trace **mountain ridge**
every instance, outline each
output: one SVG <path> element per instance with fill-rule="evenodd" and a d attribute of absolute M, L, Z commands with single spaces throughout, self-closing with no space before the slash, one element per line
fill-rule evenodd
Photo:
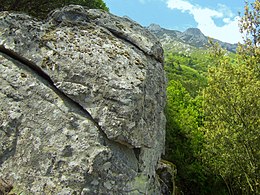
<path fill-rule="evenodd" d="M 200 29 L 196 28 L 189 28 L 183 32 L 176 30 L 171 30 L 163 28 L 160 25 L 156 24 L 152 24 L 147 27 L 146 28 L 156 36 L 161 42 L 164 47 L 170 46 L 168 45 L 174 42 L 175 42 L 175 46 L 177 42 L 185 44 L 185 48 L 193 47 L 198 48 L 203 48 L 207 47 L 209 41 L 209 37 L 205 36 L 201 31 Z M 231 52 L 236 52 L 237 44 L 233 44 L 221 41 L 217 39 L 211 38 L 213 42 L 217 42 L 223 48 Z"/>

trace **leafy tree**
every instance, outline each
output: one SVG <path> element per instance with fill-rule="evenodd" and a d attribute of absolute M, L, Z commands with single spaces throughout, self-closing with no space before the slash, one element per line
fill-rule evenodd
<path fill-rule="evenodd" d="M 42 19 L 46 17 L 49 12 L 55 9 L 66 5 L 73 4 L 77 4 L 91 8 L 102 9 L 108 11 L 108 9 L 103 1 L 104 0 L 0 0 L 0 10 L 14 11 L 18 11 L 25 12 L 31 15 Z"/>
<path fill-rule="evenodd" d="M 241 32 L 245 32 L 245 39 L 244 44 L 240 44 L 236 58 L 232 59 L 225 55 L 224 51 L 217 47 L 214 48 L 212 53 L 217 66 L 209 68 L 208 79 L 208 86 L 204 92 L 204 105 L 205 115 L 204 128 L 206 144 L 203 153 L 205 161 L 216 173 L 220 175 L 227 184 L 230 194 L 260 194 L 260 172 L 259 168 L 260 162 L 260 133 L 260 52 L 259 48 L 260 42 L 259 32 L 260 16 L 260 1 L 256 0 L 252 5 L 252 9 L 246 2 L 245 10 L 245 14 L 240 20 Z"/>
<path fill-rule="evenodd" d="M 165 69 L 168 80 L 167 95 L 166 118 L 167 118 L 166 131 L 166 152 L 164 158 L 174 163 L 177 168 L 177 184 L 179 191 L 185 194 L 201 195 L 205 194 L 218 195 L 223 195 L 227 193 L 223 180 L 209 170 L 207 166 L 203 163 L 200 154 L 204 140 L 203 135 L 199 128 L 202 124 L 203 119 L 201 90 L 206 87 L 207 83 L 206 75 L 208 67 L 213 65 L 212 59 L 209 58 L 208 50 L 195 49 L 188 53 L 183 53 L 172 50 L 165 50 Z"/>

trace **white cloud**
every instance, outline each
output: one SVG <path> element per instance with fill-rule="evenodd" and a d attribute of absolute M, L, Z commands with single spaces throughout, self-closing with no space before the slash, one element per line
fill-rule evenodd
<path fill-rule="evenodd" d="M 193 16 L 195 21 L 197 22 L 197 27 L 207 36 L 209 36 L 220 40 L 226 42 L 233 43 L 237 43 L 238 41 L 242 41 L 240 32 L 239 31 L 238 23 L 239 17 L 234 17 L 234 15 L 230 9 L 226 6 L 222 4 L 218 4 L 218 6 L 216 9 L 212 9 L 192 4 L 189 2 L 185 0 L 167 0 L 167 4 L 168 8 L 173 9 L 177 9 L 183 12 L 186 12 Z M 217 26 L 215 22 L 214 23 L 214 18 L 218 18 L 223 20 L 224 24 L 223 26 Z"/>
<path fill-rule="evenodd" d="M 223 18 L 223 22 L 228 24 L 229 23 L 231 22 L 230 18 Z"/>
<path fill-rule="evenodd" d="M 178 9 L 184 12 L 186 11 L 190 11 L 189 12 L 194 9 L 194 6 L 188 2 L 181 0 L 168 0 L 167 3 L 168 7 L 172 9 Z"/>

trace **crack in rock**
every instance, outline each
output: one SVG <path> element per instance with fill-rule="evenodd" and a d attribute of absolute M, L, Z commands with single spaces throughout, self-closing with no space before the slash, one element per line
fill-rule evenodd
<path fill-rule="evenodd" d="M 54 84 L 54 83 L 48 74 L 47 74 L 33 62 L 21 56 L 15 52 L 11 50 L 6 48 L 2 45 L 0 45 L 0 52 L 1 52 L 11 58 L 18 61 L 23 64 L 30 68 L 32 70 L 38 75 L 42 78 L 49 83 L 52 88 L 62 99 L 67 98 L 65 99 L 73 105 L 79 108 L 85 115 L 88 119 L 92 121 L 99 131 L 100 133 L 106 140 L 112 141 L 114 140 L 110 140 L 103 130 L 93 118 L 89 112 L 80 105 L 80 104 L 69 97 L 63 92 L 58 89 Z"/>
<path fill-rule="evenodd" d="M 108 143 L 119 145 L 117 144 L 125 146 L 130 149 L 133 149 L 137 161 L 139 161 L 140 152 L 140 148 L 133 148 L 133 146 L 122 143 L 119 141 L 109 139 L 105 132 L 102 129 L 87 110 L 83 108 L 80 104 L 69 97 L 55 86 L 54 83 L 48 74 L 47 74 L 33 62 L 25 58 L 13 51 L 4 47 L 3 45 L 0 45 L 0 52 L 1 52 L 6 55 L 12 59 L 16 60 L 21 63 L 28 67 L 39 76 L 45 80 L 51 87 L 52 90 L 56 92 L 56 93 L 61 99 L 65 99 L 74 106 L 78 108 L 97 128 L 99 132 L 103 137 L 106 143 L 106 145 L 111 145 Z M 7 159 L 4 155 L 4 157 L 0 159 L 0 165 Z M 16 135 L 15 143 L 13 144 L 17 143 L 18 137 L 18 129 L 15 135 Z M 12 148 L 10 157 L 11 156 L 15 153 L 15 149 L 13 149 Z"/>

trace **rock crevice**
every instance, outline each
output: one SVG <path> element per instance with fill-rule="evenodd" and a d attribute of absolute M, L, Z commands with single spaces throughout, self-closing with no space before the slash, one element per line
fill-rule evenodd
<path fill-rule="evenodd" d="M 27 59 L 13 51 L 5 48 L 3 45 L 0 45 L 0 54 L 2 53 L 8 56 L 10 61 L 12 61 L 11 59 L 15 60 L 26 66 L 32 70 L 36 74 L 40 77 L 42 77 L 49 85 L 52 90 L 62 99 L 66 99 L 66 102 L 70 102 L 70 103 L 73 107 L 77 107 L 83 114 L 84 112 L 85 117 L 92 121 L 93 123 L 97 128 L 100 132 L 103 137 L 107 139 L 108 139 L 107 135 L 104 133 L 102 129 L 98 124 L 93 118 L 88 111 L 83 108 L 80 104 L 69 97 L 63 92 L 58 89 L 54 84 L 54 83 L 48 74 L 47 74 L 33 62 Z M 18 133 L 15 134 L 18 135 Z"/>

